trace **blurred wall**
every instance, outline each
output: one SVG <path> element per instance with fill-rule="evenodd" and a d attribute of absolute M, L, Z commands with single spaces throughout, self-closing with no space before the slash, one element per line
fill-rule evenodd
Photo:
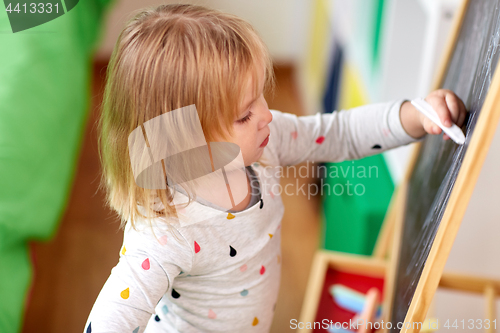
<path fill-rule="evenodd" d="M 308 32 L 311 2 L 307 0 L 254 0 L 250 1 L 242 0 L 167 0 L 160 1 L 156 0 L 145 0 L 141 1 L 131 0 L 119 0 L 116 4 L 106 23 L 106 34 L 96 56 L 98 60 L 108 59 L 120 32 L 127 20 L 133 16 L 132 12 L 143 7 L 159 5 L 163 3 L 188 3 L 202 5 L 234 14 L 247 20 L 255 27 L 262 37 L 275 61 L 279 63 L 297 63 L 304 55 L 307 49 L 306 44 Z"/>

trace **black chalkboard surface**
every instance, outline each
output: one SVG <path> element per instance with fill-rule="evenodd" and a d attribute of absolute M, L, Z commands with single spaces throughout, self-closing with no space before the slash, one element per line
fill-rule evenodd
<path fill-rule="evenodd" d="M 420 297 L 424 292 L 427 284 L 435 285 L 427 287 L 434 290 L 429 294 L 433 295 L 456 233 L 440 230 L 454 223 L 459 225 L 466 208 L 461 207 L 462 214 L 454 214 L 446 211 L 457 207 L 448 207 L 452 196 L 456 196 L 454 203 L 460 202 L 459 197 L 465 196 L 461 202 L 468 202 L 486 153 L 477 151 L 490 145 L 485 133 L 491 137 L 497 126 L 498 118 L 490 116 L 498 113 L 498 103 L 492 102 L 500 92 L 491 82 L 500 74 L 495 71 L 500 54 L 500 0 L 469 0 L 462 8 L 461 24 L 457 24 L 454 43 L 448 58 L 445 72 L 440 81 L 439 87 L 453 90 L 464 102 L 469 112 L 469 116 L 464 127 L 466 135 L 466 144 L 458 146 L 452 140 L 444 141 L 441 136 L 428 136 L 421 143 L 404 189 L 405 202 L 401 220 L 401 229 L 397 262 L 394 271 L 392 298 L 390 312 L 391 332 L 418 332 L 418 328 L 402 328 L 400 323 L 423 321 L 431 298 Z M 438 275 L 437 282 L 422 281 L 426 269 L 426 276 Z M 430 251 L 434 251 L 431 261 L 439 261 L 438 265 L 430 267 Z M 481 118 L 482 126 L 476 126 Z M 439 245 L 435 245 L 439 233 Z"/>

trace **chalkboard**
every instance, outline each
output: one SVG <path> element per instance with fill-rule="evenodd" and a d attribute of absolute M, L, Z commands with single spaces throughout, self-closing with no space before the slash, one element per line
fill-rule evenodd
<path fill-rule="evenodd" d="M 421 142 L 400 194 L 404 196 L 400 217 L 400 232 L 393 262 L 391 295 L 389 316 L 392 327 L 389 332 L 418 332 L 419 327 L 412 323 L 423 322 L 429 306 L 436 289 L 451 247 L 494 133 L 498 125 L 500 82 L 499 72 L 495 71 L 500 54 L 500 0 L 469 0 L 464 3 L 460 10 L 448 54 L 445 59 L 442 74 L 436 86 L 452 90 L 463 100 L 469 112 L 464 128 L 466 135 L 466 144 L 458 145 L 450 140 L 444 141 L 441 136 L 428 136 Z M 410 323 L 401 327 L 400 323 Z"/>

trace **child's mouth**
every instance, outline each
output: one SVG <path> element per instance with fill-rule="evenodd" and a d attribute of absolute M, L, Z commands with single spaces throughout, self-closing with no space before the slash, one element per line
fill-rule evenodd
<path fill-rule="evenodd" d="M 260 147 L 265 147 L 268 143 L 269 139 L 269 135 L 268 135 L 265 140 L 261 143 Z"/>

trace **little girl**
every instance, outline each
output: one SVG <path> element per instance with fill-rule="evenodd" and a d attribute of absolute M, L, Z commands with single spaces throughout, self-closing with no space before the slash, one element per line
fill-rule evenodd
<path fill-rule="evenodd" d="M 124 241 L 118 264 L 112 270 L 90 313 L 84 332 L 268 332 L 272 323 L 279 287 L 281 262 L 280 251 L 280 230 L 284 207 L 279 193 L 268 190 L 280 185 L 273 168 L 309 161 L 339 161 L 360 158 L 419 140 L 427 133 L 440 134 L 441 129 L 424 117 L 408 102 L 398 101 L 361 107 L 345 111 L 301 117 L 268 109 L 263 93 L 273 86 L 272 63 L 265 45 L 251 26 L 240 18 L 203 7 L 188 5 L 163 5 L 156 8 L 143 10 L 129 21 L 119 37 L 110 61 L 100 124 L 100 143 L 104 182 L 111 207 L 117 211 L 123 221 Z M 151 152 L 157 143 L 152 142 L 148 121 L 171 114 L 194 111 L 210 153 L 212 172 L 221 171 L 223 167 L 214 167 L 213 143 L 231 143 L 239 146 L 238 155 L 246 172 L 241 199 L 232 202 L 230 209 L 208 196 L 197 195 L 190 186 L 171 185 L 165 154 L 154 170 L 163 171 L 159 186 L 147 186 L 136 177 L 131 143 L 132 133 L 149 138 L 141 143 Z M 448 127 L 452 120 L 461 127 L 466 113 L 463 102 L 450 91 L 438 89 L 425 99 L 439 112 L 441 121 Z M 164 154 L 182 153 L 183 140 L 167 139 L 170 145 Z M 239 190 L 226 180 L 228 192 Z M 189 202 L 185 206 L 176 205 L 176 198 Z M 168 137 L 171 131 L 162 131 L 161 135 Z"/>

